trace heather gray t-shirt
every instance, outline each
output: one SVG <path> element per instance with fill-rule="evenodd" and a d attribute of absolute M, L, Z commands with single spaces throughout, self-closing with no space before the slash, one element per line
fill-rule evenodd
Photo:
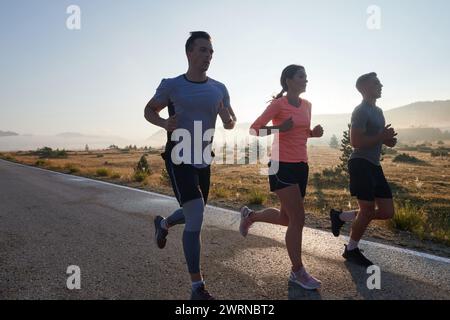
<path fill-rule="evenodd" d="M 201 168 L 211 164 L 203 158 L 203 153 L 207 147 L 211 147 L 212 138 L 207 141 L 203 141 L 205 132 L 210 129 L 215 129 L 215 125 L 221 101 L 225 107 L 230 107 L 230 98 L 227 89 L 224 84 L 210 78 L 203 82 L 193 82 L 188 80 L 184 74 L 177 77 L 162 80 L 153 98 L 157 101 L 168 106 L 169 110 L 169 116 L 177 114 L 177 129 L 185 129 L 191 134 L 191 152 L 190 163 L 196 167 Z M 194 156 L 194 152 L 198 151 L 201 147 L 201 158 Z M 182 149 L 178 154 L 183 157 L 184 153 Z M 167 138 L 176 137 L 172 134 L 169 134 Z M 176 140 L 182 142 L 182 138 Z"/>
<path fill-rule="evenodd" d="M 367 136 L 373 136 L 382 132 L 385 126 L 385 120 L 382 109 L 376 106 L 373 106 L 363 101 L 360 105 L 355 108 L 352 114 L 351 123 L 352 128 L 362 129 Z M 355 147 L 349 159 L 360 158 L 365 159 L 376 165 L 380 166 L 380 158 L 382 146 L 382 141 L 378 144 L 368 148 L 356 148 Z"/>

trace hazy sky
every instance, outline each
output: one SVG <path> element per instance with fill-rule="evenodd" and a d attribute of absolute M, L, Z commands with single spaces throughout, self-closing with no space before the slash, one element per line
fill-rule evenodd
<path fill-rule="evenodd" d="M 118 1 L 104 0 L 68 1 L 40 0 L 33 1 L 1 0 L 0 5 L 0 130 L 12 130 L 20 133 L 51 134 L 66 132 L 118 135 L 123 137 L 139 139 L 147 137 L 157 129 L 144 120 L 143 110 L 162 78 L 176 76 L 185 72 L 187 68 L 184 45 L 190 31 L 204 30 L 212 34 L 215 53 L 208 75 L 228 85 L 233 107 L 240 121 L 251 122 L 265 107 L 270 95 L 280 90 L 279 79 L 282 69 L 292 63 L 305 65 L 310 83 L 304 96 L 312 102 L 314 114 L 351 112 L 361 99 L 354 88 L 355 79 L 362 73 L 376 70 L 384 85 L 384 96 L 378 104 L 385 110 L 417 101 L 450 99 L 450 19 L 450 0 L 370 0 L 321 1 L 281 0 L 171 1 L 141 0 Z M 70 30 L 66 27 L 67 7 L 73 4 L 81 8 L 81 30 Z M 366 11 L 371 4 L 381 9 L 380 30 L 368 29 L 367 20 L 372 16 Z"/>

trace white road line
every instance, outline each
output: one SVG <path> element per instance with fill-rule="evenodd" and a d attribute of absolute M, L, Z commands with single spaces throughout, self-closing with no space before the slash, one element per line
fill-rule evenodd
<path fill-rule="evenodd" d="M 173 197 L 148 191 L 138 189 L 102 181 L 72 175 L 49 170 L 37 167 L 25 165 L 20 163 L 12 162 L 0 159 L 2 161 L 24 167 L 29 168 L 35 169 L 67 177 L 68 178 L 72 178 L 77 177 L 93 182 L 106 185 L 125 189 L 136 192 L 139 192 L 166 199 L 172 200 L 176 202 L 177 200 Z M 450 265 L 450 259 L 443 257 L 433 255 L 416 251 L 383 244 L 365 240 L 361 240 L 360 243 L 376 247 L 416 256 L 427 259 L 445 263 Z M 210 205 L 207 205 L 208 208 L 237 215 L 239 212 L 231 210 Z M 321 230 L 315 229 L 304 227 L 310 229 L 323 234 L 329 235 L 331 233 Z M 348 236 L 341 236 L 345 239 L 348 240 Z"/>

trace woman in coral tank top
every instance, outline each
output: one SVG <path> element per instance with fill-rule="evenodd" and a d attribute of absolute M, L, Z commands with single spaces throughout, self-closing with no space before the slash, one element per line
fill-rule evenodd
<path fill-rule="evenodd" d="M 240 232 L 245 238 L 251 225 L 255 222 L 262 222 L 287 226 L 285 239 L 288 253 L 292 264 L 292 268 L 289 281 L 311 290 L 320 288 L 321 282 L 307 273 L 301 258 L 302 234 L 305 218 L 304 201 L 309 172 L 307 152 L 307 139 L 313 137 L 320 137 L 324 134 L 322 128 L 319 124 L 311 131 L 311 103 L 299 96 L 305 91 L 308 80 L 304 67 L 297 65 L 290 65 L 283 70 L 280 81 L 282 90 L 271 102 L 261 116 L 252 124 L 250 131 L 251 135 L 263 136 L 274 134 L 275 138 L 272 147 L 271 161 L 269 163 L 269 178 L 270 190 L 278 195 L 281 205 L 281 209 L 269 208 L 259 211 L 253 211 L 246 207 L 241 208 L 241 215 Z M 266 126 L 271 121 L 274 126 Z"/>

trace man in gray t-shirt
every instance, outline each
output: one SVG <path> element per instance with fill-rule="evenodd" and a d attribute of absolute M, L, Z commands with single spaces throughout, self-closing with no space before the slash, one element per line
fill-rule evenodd
<path fill-rule="evenodd" d="M 352 131 L 359 130 L 364 133 L 365 136 L 370 137 L 374 137 L 381 134 L 385 127 L 385 120 L 382 109 L 364 100 L 360 105 L 355 108 L 352 114 L 351 121 L 351 127 Z M 366 146 L 355 146 L 349 160 L 357 158 L 365 159 L 378 166 L 380 165 L 380 158 L 383 142 L 379 139 L 375 144 Z"/>
<path fill-rule="evenodd" d="M 177 127 L 175 131 L 168 133 L 168 142 L 172 142 L 173 146 L 178 145 L 172 153 L 165 155 L 172 157 L 172 160 L 177 164 L 181 163 L 190 164 L 198 168 L 203 168 L 211 164 L 210 152 L 205 152 L 206 148 L 210 149 L 216 122 L 217 116 L 221 107 L 230 109 L 230 98 L 227 89 L 225 85 L 209 77 L 206 80 L 198 82 L 190 80 L 189 80 L 185 74 L 169 79 L 163 79 L 157 89 L 153 99 L 159 103 L 168 105 L 169 109 L 169 116 L 177 115 Z"/>
<path fill-rule="evenodd" d="M 358 244 L 369 224 L 373 220 L 384 220 L 391 219 L 394 214 L 394 208 L 391 189 L 384 175 L 380 162 L 381 151 L 383 144 L 393 148 L 397 141 L 395 137 L 397 135 L 390 125 L 385 126 L 385 120 L 382 110 L 376 106 L 376 101 L 381 97 L 382 85 L 376 73 L 369 73 L 358 78 L 356 86 L 363 97 L 363 102 L 353 110 L 351 121 L 350 136 L 351 143 L 354 149 L 350 157 L 348 165 L 350 180 L 350 192 L 352 196 L 357 196 L 359 211 L 340 211 L 332 209 L 330 213 L 333 234 L 337 237 L 343 224 L 348 221 L 353 221 L 348 245 L 345 245 L 343 256 L 347 261 L 366 267 L 374 264 L 364 256 L 358 248 Z"/>
<path fill-rule="evenodd" d="M 205 31 L 192 32 L 186 43 L 185 48 L 189 66 L 186 73 L 177 77 L 163 80 L 157 89 L 155 94 L 146 107 L 144 115 L 149 122 L 166 130 L 168 139 L 163 157 L 173 190 L 181 208 L 172 213 L 169 217 L 156 216 L 154 220 L 155 230 L 155 238 L 157 245 L 161 249 L 165 247 L 169 228 L 179 224 L 185 224 L 182 238 L 184 255 L 192 283 L 191 300 L 209 300 L 214 299 L 205 288 L 200 266 L 201 246 L 200 235 L 203 219 L 204 208 L 208 198 L 210 183 L 211 144 L 213 137 L 216 120 L 219 114 L 225 129 L 233 129 L 236 121 L 235 115 L 230 105 L 230 98 L 225 85 L 208 77 L 205 73 L 208 69 L 214 52 L 210 37 Z M 168 106 L 169 119 L 164 119 L 159 116 L 160 111 Z"/>

